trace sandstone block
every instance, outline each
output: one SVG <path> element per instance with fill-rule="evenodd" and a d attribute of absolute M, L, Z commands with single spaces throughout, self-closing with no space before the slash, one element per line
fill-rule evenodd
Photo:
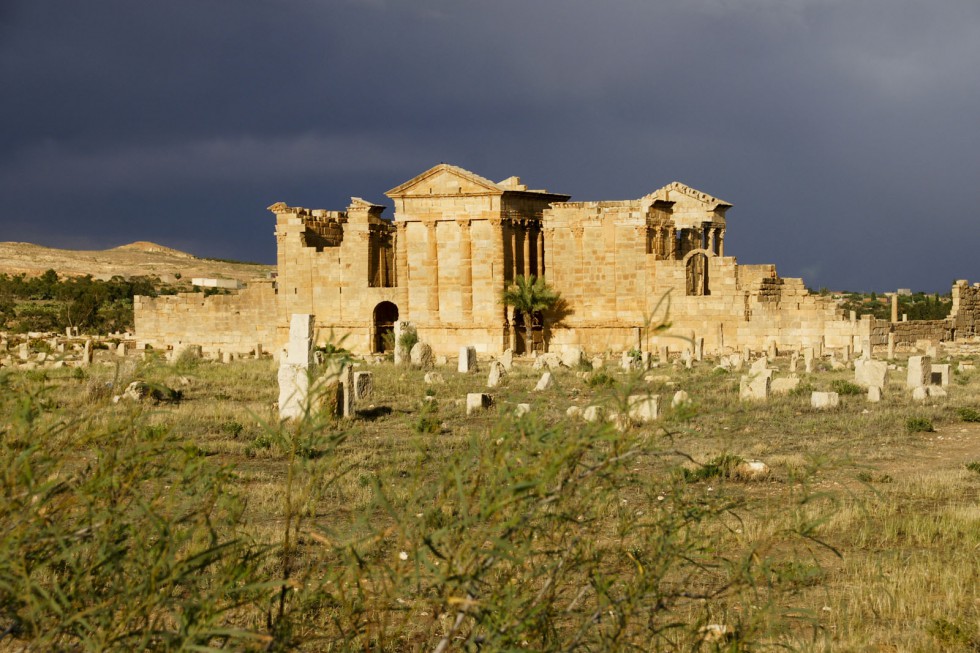
<path fill-rule="evenodd" d="M 768 399 L 771 391 L 771 377 L 767 374 L 757 374 L 742 375 L 740 381 L 739 399 L 745 401 L 759 400 L 764 401 Z"/>
<path fill-rule="evenodd" d="M 368 371 L 358 371 L 353 374 L 354 388 L 354 395 L 355 401 L 361 401 L 366 399 L 371 395 L 373 388 L 373 373 Z"/>
<path fill-rule="evenodd" d="M 543 373 L 539 380 L 534 389 L 536 391 L 544 391 L 550 389 L 553 385 L 553 378 L 552 373 L 549 371 Z"/>
<path fill-rule="evenodd" d="M 569 368 L 573 368 L 578 366 L 584 361 L 584 354 L 581 348 L 577 347 L 567 347 L 561 354 L 561 364 Z"/>
<path fill-rule="evenodd" d="M 477 359 L 475 346 L 464 346 L 459 349 L 458 372 L 461 373 L 469 373 L 477 371 Z"/>
<path fill-rule="evenodd" d="M 602 421 L 605 415 L 605 411 L 604 407 L 597 405 L 593 405 L 585 408 L 582 412 L 583 419 L 588 422 L 595 422 Z"/>
<path fill-rule="evenodd" d="M 629 418 L 634 422 L 639 423 L 644 423 L 655 420 L 659 417 L 659 395 L 637 394 L 629 396 L 627 401 Z"/>
<path fill-rule="evenodd" d="M 750 481 L 758 481 L 763 480 L 769 477 L 771 473 L 770 467 L 762 461 L 756 460 L 746 460 L 736 465 L 733 471 L 733 475 L 736 479 Z"/>
<path fill-rule="evenodd" d="M 500 361 L 492 361 L 490 364 L 490 370 L 487 385 L 491 388 L 497 387 L 506 373 L 504 366 Z"/>
<path fill-rule="evenodd" d="M 444 378 L 440 373 L 436 372 L 427 372 L 424 377 L 424 383 L 432 385 L 440 384 L 444 383 Z"/>
<path fill-rule="evenodd" d="M 811 407 L 818 409 L 824 409 L 835 408 L 839 406 L 839 394 L 835 392 L 816 392 L 816 391 L 811 394 Z"/>
<path fill-rule="evenodd" d="M 912 389 L 929 385 L 931 381 L 931 359 L 927 356 L 913 356 L 909 358 L 907 374 L 907 387 Z"/>
<path fill-rule="evenodd" d="M 500 357 L 500 361 L 506 371 L 511 371 L 513 366 L 513 351 L 511 348 L 507 348 Z"/>
<path fill-rule="evenodd" d="M 886 387 L 888 367 L 887 362 L 867 359 L 859 359 L 854 362 L 855 368 L 855 383 L 865 388 L 875 387 L 882 388 Z"/>
<path fill-rule="evenodd" d="M 671 404 L 673 408 L 675 408 L 686 405 L 691 401 L 687 392 L 683 390 L 678 390 L 673 396 Z"/>
<path fill-rule="evenodd" d="M 530 413 L 531 409 L 530 404 L 526 403 L 519 403 L 516 407 L 514 413 L 515 417 L 519 418 Z"/>
<path fill-rule="evenodd" d="M 771 394 L 787 394 L 795 389 L 799 386 L 800 380 L 797 376 L 790 376 L 771 380 Z"/>
<path fill-rule="evenodd" d="M 483 411 L 489 408 L 493 404 L 493 399 L 491 395 L 484 393 L 468 393 L 466 399 L 466 414 L 469 415 L 475 412 Z"/>
<path fill-rule="evenodd" d="M 947 387 L 950 381 L 951 365 L 947 364 L 932 364 L 930 368 L 930 384 L 943 387 Z"/>
<path fill-rule="evenodd" d="M 410 364 L 414 367 L 425 369 L 430 369 L 433 365 L 433 351 L 429 344 L 422 342 L 416 342 L 411 349 L 409 354 Z"/>

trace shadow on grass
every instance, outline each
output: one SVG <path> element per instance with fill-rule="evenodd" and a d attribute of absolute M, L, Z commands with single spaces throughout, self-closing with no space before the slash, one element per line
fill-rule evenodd
<path fill-rule="evenodd" d="M 357 416 L 368 421 L 374 421 L 381 417 L 389 416 L 392 412 L 392 409 L 387 406 L 380 406 L 356 411 Z"/>

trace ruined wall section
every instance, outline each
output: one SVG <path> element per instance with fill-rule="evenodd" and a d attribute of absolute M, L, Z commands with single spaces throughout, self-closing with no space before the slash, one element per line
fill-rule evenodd
<path fill-rule="evenodd" d="M 276 204 L 269 208 L 276 216 L 276 227 L 279 301 L 277 319 L 276 352 L 288 342 L 289 317 L 295 313 L 316 315 L 315 331 L 318 343 L 334 342 L 359 353 L 369 353 L 374 346 L 373 311 L 379 302 L 397 300 L 394 263 L 394 226 L 379 217 L 383 208 L 354 197 L 346 212 L 330 212 Z"/>
<path fill-rule="evenodd" d="M 277 296 L 273 280 L 252 280 L 244 289 L 232 294 L 206 296 L 202 293 L 181 293 L 177 295 L 153 297 L 140 296 L 134 297 L 135 330 L 138 341 L 163 350 L 179 344 L 198 344 L 206 352 L 231 352 L 241 354 L 253 353 L 257 344 L 265 351 L 271 351 L 276 345 Z"/>
<path fill-rule="evenodd" d="M 963 339 L 977 337 L 980 333 L 980 284 L 976 283 L 970 286 L 968 280 L 957 280 L 952 287 L 952 306 L 949 318 L 952 327 L 955 331 L 955 339 Z"/>
<path fill-rule="evenodd" d="M 646 326 L 667 319 L 671 324 L 671 335 L 702 339 L 708 351 L 734 350 L 746 346 L 759 351 L 774 343 L 779 347 L 797 349 L 803 346 L 853 347 L 870 335 L 870 322 L 848 322 L 830 299 L 809 294 L 800 279 L 779 279 L 774 265 L 739 266 L 733 257 L 718 256 L 727 205 L 711 198 L 709 203 L 698 208 L 687 199 L 650 212 L 648 198 L 619 202 L 567 202 L 554 204 L 543 216 L 546 239 L 546 277 L 573 309 L 550 329 L 551 346 L 556 349 L 575 344 L 591 350 L 619 351 L 636 347 L 649 350 L 660 345 L 676 350 L 691 346 L 677 337 L 649 338 Z M 679 238 L 673 248 L 662 247 L 664 225 L 669 226 L 668 241 L 683 228 L 701 229 L 701 242 L 685 242 Z M 675 217 L 679 203 L 682 207 L 679 225 Z"/>

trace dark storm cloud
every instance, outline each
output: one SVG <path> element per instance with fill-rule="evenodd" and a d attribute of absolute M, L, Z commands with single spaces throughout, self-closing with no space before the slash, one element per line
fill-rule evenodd
<path fill-rule="evenodd" d="M 732 202 L 728 249 L 743 262 L 775 262 L 784 276 L 804 275 L 809 285 L 883 290 L 900 286 L 945 290 L 954 277 L 980 278 L 971 250 L 980 230 L 971 213 L 978 200 L 978 79 L 980 7 L 971 0 L 922 3 L 911 0 L 691 0 L 681 3 L 622 0 L 606 3 L 571 0 L 262 1 L 241 3 L 207 0 L 136 3 L 121 0 L 85 3 L 36 0 L 0 6 L 0 125 L 0 192 L 5 197 L 0 237 L 95 248 L 143 238 L 161 240 L 201 254 L 270 260 L 275 250 L 266 205 L 278 200 L 308 206 L 341 209 L 352 194 L 381 202 L 384 191 L 442 160 L 497 179 L 518 173 L 531 185 L 573 194 L 578 199 L 636 198 L 676 178 Z"/>

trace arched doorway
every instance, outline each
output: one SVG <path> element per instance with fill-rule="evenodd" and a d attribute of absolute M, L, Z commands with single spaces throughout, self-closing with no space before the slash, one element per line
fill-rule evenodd
<path fill-rule="evenodd" d="M 710 295 L 708 273 L 708 256 L 702 251 L 697 251 L 689 254 L 686 263 L 686 295 L 691 296 L 701 296 Z"/>
<path fill-rule="evenodd" d="M 394 324 L 398 320 L 399 314 L 397 306 L 391 302 L 386 301 L 382 301 L 375 308 L 373 312 L 374 335 L 373 340 L 373 349 L 374 353 L 384 353 L 389 350 L 393 351 L 394 343 Z"/>

